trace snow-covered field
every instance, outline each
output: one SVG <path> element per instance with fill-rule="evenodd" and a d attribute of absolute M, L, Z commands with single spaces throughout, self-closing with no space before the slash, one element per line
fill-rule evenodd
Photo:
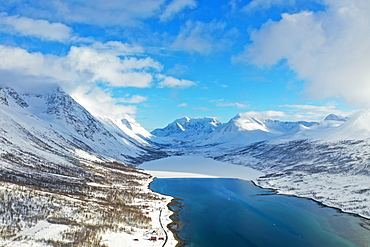
<path fill-rule="evenodd" d="M 235 178 L 247 180 L 253 180 L 265 174 L 252 168 L 230 164 L 226 162 L 222 162 L 200 156 L 175 156 L 148 162 L 142 164 L 138 167 L 146 170 L 144 171 L 155 177 L 162 178 L 218 178 Z"/>
<path fill-rule="evenodd" d="M 141 229 L 137 228 L 133 230 L 130 234 L 125 232 L 108 232 L 102 236 L 102 243 L 110 247 L 119 247 L 123 246 L 128 247 L 144 247 L 148 246 L 153 247 L 165 246 L 167 247 L 176 246 L 177 242 L 172 233 L 166 226 L 173 221 L 169 217 L 174 213 L 169 210 L 167 206 L 173 198 L 168 196 L 161 195 L 159 196 L 163 199 L 159 201 L 148 201 L 136 200 L 136 204 L 140 205 L 144 205 L 148 206 L 148 210 L 146 212 L 147 216 L 151 218 L 151 229 Z M 144 192 L 149 194 L 153 193 L 149 188 L 149 183 L 152 180 L 148 180 L 145 187 Z M 158 241 L 150 241 L 151 237 L 156 237 Z M 159 238 L 163 239 L 165 240 L 159 240 Z"/>

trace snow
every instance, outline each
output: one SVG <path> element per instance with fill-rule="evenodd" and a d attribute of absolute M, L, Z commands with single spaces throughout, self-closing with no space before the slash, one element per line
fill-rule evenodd
<path fill-rule="evenodd" d="M 185 117 L 183 118 L 177 119 L 173 122 L 169 124 L 164 128 L 160 129 L 156 129 L 151 133 L 158 137 L 167 137 L 178 138 L 184 140 L 194 140 L 204 138 L 208 136 L 209 134 L 222 127 L 223 124 L 218 121 L 217 119 L 208 117 L 202 118 L 191 118 Z"/>
<path fill-rule="evenodd" d="M 370 217 L 370 204 L 368 200 L 370 194 L 368 165 L 370 129 L 370 110 L 361 111 L 348 118 L 332 115 L 319 123 L 299 122 L 284 122 L 276 120 L 254 118 L 247 114 L 239 114 L 227 123 L 223 124 L 213 118 L 184 118 L 176 120 L 165 128 L 153 132 L 166 138 L 154 137 L 129 116 L 119 120 L 96 118 L 90 114 L 70 97 L 59 89 L 45 94 L 27 94 L 19 95 L 12 89 L 2 89 L 0 97 L 0 124 L 1 142 L 0 153 L 16 155 L 23 158 L 28 168 L 22 167 L 23 163 L 5 162 L 1 163 L 3 171 L 11 171 L 21 169 L 29 175 L 36 174 L 34 170 L 37 164 L 30 162 L 30 153 L 46 166 L 46 161 L 68 167 L 67 156 L 87 161 L 111 161 L 132 162 L 131 157 L 140 159 L 141 155 L 156 155 L 147 150 L 159 150 L 151 144 L 153 141 L 167 145 L 169 152 L 187 154 L 187 156 L 174 156 L 145 163 L 139 166 L 156 178 L 234 178 L 257 181 L 260 186 L 276 188 L 281 193 L 312 198 L 325 204 Z M 155 230 L 160 234 L 164 234 L 160 221 L 165 228 L 171 221 L 169 217 L 172 213 L 166 206 L 173 198 L 161 195 L 162 200 L 144 202 L 137 199 L 135 203 L 148 205 L 148 216 L 152 218 L 152 229 L 132 229 L 132 234 L 121 232 L 106 232 L 103 236 L 103 242 L 111 247 L 120 246 L 163 246 L 163 241 L 152 242 L 147 239 L 151 236 L 147 232 Z M 57 240 L 67 226 L 41 220 L 33 227 L 16 235 L 37 239 L 48 238 Z M 287 154 L 289 149 L 295 149 L 294 140 L 308 140 L 316 153 L 309 154 L 301 150 L 301 156 L 293 158 L 298 151 Z M 67 175 L 52 174 L 53 178 L 69 181 L 81 179 Z M 169 237 L 166 246 L 175 246 L 177 242 L 169 230 L 164 228 Z M 257 155 L 253 155 L 244 150 L 248 145 L 253 143 Z M 326 145 L 322 153 L 317 150 L 317 141 L 325 141 Z M 263 152 L 266 147 L 276 151 L 276 157 L 271 157 L 271 152 Z M 226 156 L 224 163 L 201 155 L 222 159 Z M 90 186 L 102 187 L 106 186 L 91 181 Z M 362 144 L 342 140 L 365 140 Z M 31 246 L 20 242 L 11 246 Z M 278 146 L 293 142 L 292 146 Z M 263 165 L 268 161 L 273 162 L 268 166 Z M 149 193 L 148 184 L 145 184 L 146 192 Z M 35 246 L 40 243 L 28 242 Z M 287 159 L 293 159 L 289 165 Z M 264 141 L 261 145 L 254 143 Z M 252 166 L 258 170 L 247 167 Z M 51 174 L 44 172 L 45 176 Z"/>
<path fill-rule="evenodd" d="M 4 242 L 4 246 L 46 246 L 43 244 L 36 241 L 38 240 L 49 239 L 58 240 L 62 240 L 62 236 L 63 232 L 69 229 L 69 226 L 60 224 L 52 224 L 44 220 L 37 223 L 34 227 L 27 229 L 21 232 L 14 237 Z M 27 237 L 31 239 L 22 240 L 15 243 L 13 240 L 22 237 Z"/>
<path fill-rule="evenodd" d="M 174 156 L 144 163 L 138 167 L 146 170 L 144 171 L 155 177 L 162 178 L 192 178 L 196 177 L 201 178 L 235 178 L 247 180 L 252 180 L 264 175 L 263 173 L 249 167 L 244 167 L 214 160 L 209 158 L 205 158 L 201 156 Z"/>
<path fill-rule="evenodd" d="M 45 238 L 46 239 L 51 239 L 62 240 L 62 235 L 61 237 L 62 232 L 70 228 L 68 227 L 70 226 L 59 224 L 53 224 L 49 223 L 46 221 L 39 221 L 37 225 L 20 233 L 20 235 L 27 236 L 31 236 L 35 239 L 41 239 Z"/>
<path fill-rule="evenodd" d="M 167 206 L 173 198 L 169 196 L 158 194 L 164 199 L 160 201 L 149 201 L 143 202 L 139 200 L 136 200 L 136 203 L 142 205 L 144 204 L 148 206 L 147 212 L 147 216 L 152 219 L 152 228 L 148 229 L 131 229 L 133 230 L 130 234 L 123 232 L 108 232 L 102 235 L 102 242 L 111 247 L 119 247 L 123 246 L 128 247 L 149 247 L 153 246 L 156 247 L 163 246 L 165 240 L 151 241 L 149 240 L 151 236 L 161 237 L 166 238 L 165 236 L 167 235 L 166 247 L 177 246 L 177 241 L 173 234 L 166 226 L 173 221 L 169 217 L 174 213 L 169 210 Z M 149 193 L 153 193 L 149 188 L 150 179 L 143 187 L 145 192 Z"/>

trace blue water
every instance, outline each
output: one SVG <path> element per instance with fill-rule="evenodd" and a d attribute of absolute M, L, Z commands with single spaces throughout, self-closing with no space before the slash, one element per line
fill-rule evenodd
<path fill-rule="evenodd" d="M 151 184 L 151 189 L 157 192 L 183 199 L 180 201 L 183 206 L 178 213 L 182 226 L 178 231 L 181 239 L 185 241 L 185 246 L 194 247 L 229 247 L 247 246 L 254 247 L 302 247 L 306 246 L 313 247 L 349 247 L 353 246 L 370 247 L 370 221 L 350 214 L 342 213 L 335 209 L 323 206 L 311 200 L 289 196 L 279 195 L 268 189 L 262 189 L 247 181 L 235 179 L 207 179 L 155 179 Z"/>

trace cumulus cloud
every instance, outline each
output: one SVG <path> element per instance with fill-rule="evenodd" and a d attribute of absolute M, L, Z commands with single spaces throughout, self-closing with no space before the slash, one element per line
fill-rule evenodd
<path fill-rule="evenodd" d="M 149 87 L 153 79 L 151 71 L 158 71 L 162 69 L 161 64 L 150 58 L 119 57 L 109 52 L 104 52 L 96 50 L 90 47 L 72 47 L 66 56 L 45 55 L 38 52 L 31 53 L 22 48 L 0 45 L 0 69 L 22 74 L 27 75 L 51 78 L 65 85 L 78 82 L 88 83 L 101 82 L 114 87 L 138 87 L 140 88 Z"/>
<path fill-rule="evenodd" d="M 173 0 L 165 9 L 163 13 L 161 14 L 160 19 L 162 22 L 167 21 L 171 19 L 177 14 L 187 8 L 193 9 L 194 8 L 197 6 L 197 2 L 194 0 Z"/>
<path fill-rule="evenodd" d="M 160 74 L 156 76 L 160 81 L 161 82 L 157 85 L 162 88 L 166 87 L 175 88 L 173 87 L 182 88 L 190 87 L 196 85 L 196 83 L 192 81 L 183 79 L 178 79 L 171 76 L 168 76 Z"/>
<path fill-rule="evenodd" d="M 273 65 L 283 60 L 298 74 L 299 78 L 306 81 L 306 93 L 315 99 L 320 99 L 337 96 L 341 97 L 345 102 L 353 106 L 364 107 L 370 107 L 370 100 L 369 96 L 370 88 L 370 47 L 368 43 L 370 36 L 370 14 L 370 2 L 361 0 L 345 0 L 341 1 L 329 0 L 323 0 L 327 7 L 324 11 L 316 12 L 302 12 L 294 14 L 283 14 L 280 21 L 267 23 L 259 30 L 252 31 L 251 38 L 253 43 L 247 46 L 245 52 L 235 59 L 250 62 L 259 65 Z"/>
<path fill-rule="evenodd" d="M 5 13 L 0 13 L 0 26 L 10 27 L 13 31 L 22 35 L 29 36 L 34 36 L 42 39 L 58 41 L 63 41 L 67 40 L 71 37 L 72 29 L 69 27 L 61 23 L 52 23 L 46 20 L 36 20 L 21 16 L 9 16 Z"/>
<path fill-rule="evenodd" d="M 133 105 L 125 105 L 120 103 L 131 103 L 129 102 L 124 102 L 126 99 L 112 97 L 112 95 L 109 91 L 96 87 L 92 88 L 87 85 L 82 85 L 73 89 L 70 93 L 72 97 L 84 107 L 89 110 L 90 113 L 96 116 L 105 117 L 109 117 L 115 119 L 120 119 L 124 118 L 126 114 L 135 115 L 137 111 L 137 107 Z"/>
<path fill-rule="evenodd" d="M 120 118 L 127 114 L 134 115 L 137 110 L 135 104 L 145 102 L 148 98 L 141 95 L 129 95 L 119 98 L 113 97 L 110 90 L 119 87 L 131 87 L 144 88 L 152 86 L 153 81 L 160 81 L 157 87 L 169 87 L 184 88 L 196 85 L 195 82 L 179 79 L 161 74 L 163 67 L 160 63 L 149 57 L 144 57 L 144 53 L 136 57 L 131 55 L 142 51 L 139 47 L 131 46 L 117 42 L 105 44 L 99 43 L 88 46 L 72 46 L 67 54 L 63 56 L 47 55 L 37 52 L 30 52 L 22 48 L 0 45 L 0 85 L 30 90 L 41 88 L 58 85 L 69 93 L 81 104 L 89 110 L 92 114 L 100 116 L 109 116 L 115 118 Z M 97 85 L 103 85 L 107 90 L 102 89 Z"/>

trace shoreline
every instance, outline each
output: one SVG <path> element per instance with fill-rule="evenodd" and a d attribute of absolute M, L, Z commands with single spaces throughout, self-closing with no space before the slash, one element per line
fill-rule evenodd
<path fill-rule="evenodd" d="M 346 214 L 349 216 L 342 216 L 345 217 L 349 217 L 354 216 L 359 219 L 357 221 L 357 226 L 365 230 L 370 231 L 370 224 L 368 219 L 357 214 L 345 212 L 342 210 L 334 207 L 328 206 L 311 198 L 301 197 L 294 195 L 285 194 L 279 193 L 279 191 L 271 187 L 267 188 L 259 185 L 254 180 L 234 179 L 237 180 L 243 180 L 251 183 L 252 185 L 262 189 L 268 190 L 266 193 L 261 191 L 260 195 L 279 195 L 299 198 L 302 199 L 308 199 L 316 204 L 321 207 L 330 208 L 335 210 L 334 215 L 338 212 L 339 213 Z M 185 246 L 187 240 L 183 240 L 179 235 L 179 231 L 182 223 L 178 213 L 182 210 L 185 205 L 183 203 L 183 199 L 177 197 L 171 196 L 174 198 L 167 205 L 168 209 L 174 213 L 169 218 L 173 221 L 167 225 L 167 229 L 169 229 L 173 234 L 177 242 L 176 247 L 180 247 Z M 153 192 L 158 193 L 163 195 L 170 196 L 167 194 L 163 194 L 159 192 L 155 191 Z M 161 187 L 158 187 L 159 191 Z M 206 183 L 207 178 L 204 182 Z M 218 179 L 223 179 L 222 177 Z"/>
<path fill-rule="evenodd" d="M 344 210 L 340 208 L 335 206 L 331 206 L 323 202 L 319 201 L 316 199 L 308 197 L 296 195 L 294 194 L 288 194 L 280 192 L 279 189 L 277 189 L 270 187 L 265 187 L 261 185 L 257 184 L 259 183 L 253 180 L 250 180 L 255 186 L 264 189 L 268 189 L 273 191 L 276 192 L 270 195 L 280 195 L 293 197 L 310 200 L 320 205 L 321 206 L 331 208 L 339 212 L 340 213 L 348 214 L 353 216 L 356 217 L 367 220 L 370 220 L 370 217 L 368 217 L 355 213 L 347 211 L 344 211 Z M 370 230 L 370 225 L 369 228 L 365 228 Z M 270 194 L 265 194 L 268 195 Z"/>
<path fill-rule="evenodd" d="M 167 225 L 167 228 L 173 233 L 174 237 L 178 243 L 177 242 L 176 247 L 181 247 L 185 246 L 185 241 L 181 239 L 179 233 L 177 229 L 181 228 L 182 227 L 182 223 L 179 217 L 179 211 L 185 206 L 179 201 L 182 201 L 182 199 L 174 197 L 168 205 L 167 203 L 167 208 L 174 213 L 170 216 L 170 219 L 173 221 Z M 180 209 L 175 209 L 172 207 L 177 207 Z"/>
<path fill-rule="evenodd" d="M 176 247 L 184 247 L 186 242 L 185 240 L 181 239 L 179 233 L 177 229 L 181 228 L 182 223 L 179 217 L 179 211 L 185 206 L 180 202 L 184 200 L 183 199 L 164 194 L 151 190 L 156 193 L 166 196 L 172 197 L 172 200 L 167 204 L 167 208 L 173 213 L 169 217 L 171 220 L 171 222 L 165 226 L 167 229 L 172 232 L 173 236 L 177 242 Z M 254 180 L 249 180 L 241 179 L 242 180 L 249 181 L 255 186 L 262 189 L 269 189 L 271 194 L 265 194 L 268 195 L 279 195 L 293 197 L 302 199 L 306 199 L 314 202 L 323 207 L 330 208 L 335 210 L 339 213 L 347 214 L 360 219 L 365 220 L 370 220 L 370 218 L 351 212 L 347 212 L 338 207 L 330 206 L 324 203 L 313 198 L 305 197 L 297 195 L 291 194 L 287 194 L 279 192 L 279 190 L 271 187 L 264 187 L 260 185 Z M 362 223 L 360 226 L 370 231 L 370 225 Z M 207 179 L 207 176 L 202 178 Z M 241 178 L 233 178 L 235 179 L 239 179 Z M 156 178 L 155 176 L 152 181 Z"/>
<path fill-rule="evenodd" d="M 165 226 L 167 230 L 171 232 L 174 238 L 177 242 L 175 246 L 176 247 L 181 247 L 185 246 L 185 241 L 181 239 L 178 232 L 175 228 L 180 228 L 182 223 L 181 222 L 178 216 L 178 212 L 180 211 L 183 206 L 181 202 L 179 202 L 183 200 L 181 198 L 177 198 L 169 195 L 157 192 L 151 189 L 150 187 L 151 183 L 158 177 L 153 177 L 152 176 L 150 184 L 149 182 L 147 188 L 154 193 L 156 193 L 166 197 L 170 197 L 172 199 L 167 203 L 166 204 L 167 210 L 171 212 L 172 214 L 167 217 L 170 219 L 170 222 Z M 162 225 L 161 215 L 159 219 L 160 224 Z M 178 207 L 180 208 L 176 210 L 171 207 Z M 168 241 L 166 241 L 163 246 L 165 246 L 167 242 Z"/>
<path fill-rule="evenodd" d="M 209 168 L 213 165 L 212 161 L 219 162 L 212 159 L 199 156 L 177 156 L 159 160 L 164 162 L 160 164 L 158 159 L 156 163 L 147 163 L 147 167 L 142 167 L 146 173 L 152 174 L 153 177 L 162 178 L 222 178 L 222 175 L 213 173 L 213 169 L 208 169 L 205 173 L 203 169 L 201 173 L 199 168 L 194 166 L 200 162 L 206 162 Z M 351 211 L 346 210 L 334 205 L 330 205 L 330 200 L 328 203 L 326 199 L 331 200 L 326 197 L 322 200 L 296 193 L 284 193 L 284 191 L 272 185 L 264 184 L 264 181 L 259 181 L 260 178 L 264 176 L 263 172 L 252 168 L 248 166 L 247 167 L 243 166 L 244 173 L 242 175 L 239 169 L 233 169 L 240 166 L 230 163 L 222 162 L 227 164 L 224 169 L 233 170 L 233 174 L 228 174 L 229 176 L 223 178 L 233 178 L 240 179 L 252 182 L 252 184 L 260 188 L 272 190 L 271 192 L 281 195 L 311 200 L 321 206 L 331 208 L 335 210 L 339 213 L 343 213 L 365 220 L 370 220 L 370 217 Z M 177 218 L 174 210 L 169 206 L 176 202 L 174 202 L 176 198 L 169 196 L 173 198 L 167 205 L 169 211 L 174 212 L 170 218 L 173 223 L 179 223 L 179 219 Z M 176 231 L 176 229 L 171 229 L 171 222 L 167 227 L 173 234 L 177 241 L 181 240 Z M 369 224 L 361 224 L 362 227 L 369 230 L 370 226 Z M 253 176 L 251 177 L 240 177 L 244 175 Z M 187 169 L 179 169 L 180 165 Z M 248 175 L 248 171 L 253 171 Z M 175 217 L 171 217 L 174 213 Z M 175 245 L 179 247 L 183 245 Z M 238 171 L 238 173 L 234 172 Z"/>
<path fill-rule="evenodd" d="M 165 240 L 161 246 L 177 246 L 178 241 L 177 240 L 173 232 L 169 227 L 168 229 L 168 224 L 172 223 L 172 219 L 169 217 L 172 215 L 172 211 L 168 208 L 168 204 L 173 200 L 173 197 L 171 196 L 156 192 L 156 191 L 150 189 L 151 184 L 154 180 L 156 177 L 151 176 L 148 182 L 147 181 L 146 189 L 152 193 L 159 195 L 162 198 L 163 202 L 162 206 L 159 209 L 158 207 L 159 213 L 156 218 L 152 218 L 153 222 L 154 220 L 156 221 L 163 232 L 165 236 Z"/>

